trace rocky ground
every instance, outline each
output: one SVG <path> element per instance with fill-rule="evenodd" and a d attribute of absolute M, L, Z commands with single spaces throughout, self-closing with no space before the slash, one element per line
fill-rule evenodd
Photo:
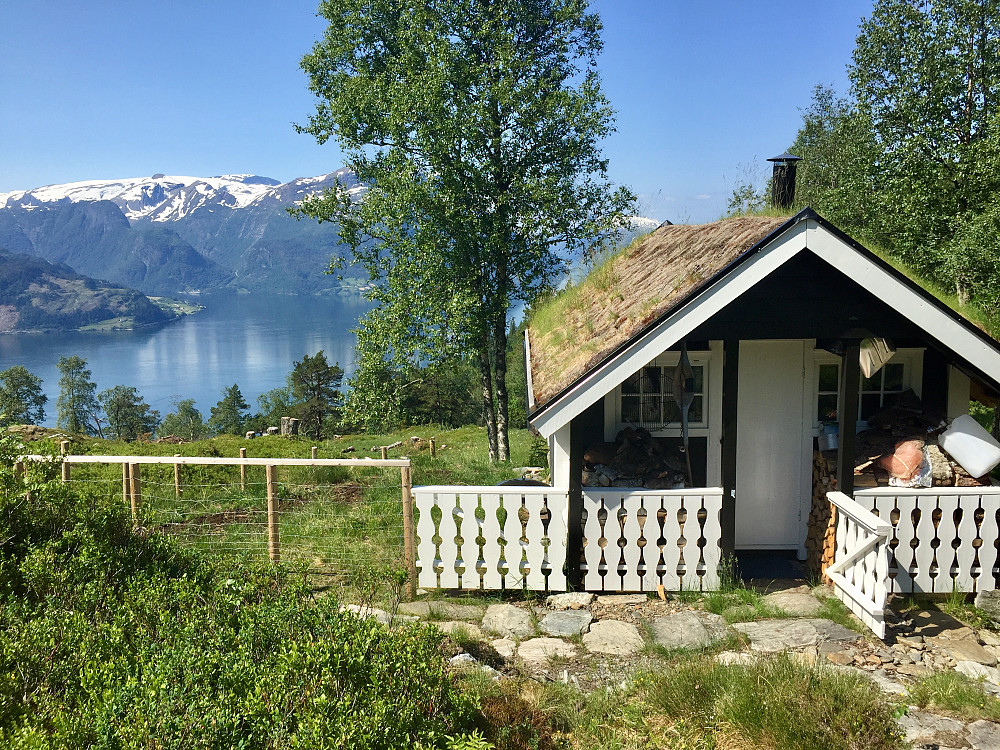
<path fill-rule="evenodd" d="M 905 700 L 908 685 L 921 676 L 952 669 L 982 681 L 986 690 L 1000 695 L 1000 636 L 992 631 L 974 629 L 941 612 L 927 609 L 892 617 L 886 642 L 817 616 L 823 606 L 816 593 L 798 581 L 775 584 L 763 599 L 766 606 L 787 613 L 789 617 L 728 624 L 723 617 L 705 611 L 699 602 L 632 594 L 595 595 L 586 593 L 555 594 L 540 601 L 486 604 L 465 598 L 417 601 L 400 604 L 395 618 L 428 620 L 450 636 L 446 647 L 454 667 L 483 669 L 498 679 L 514 674 L 542 681 L 561 680 L 587 690 L 627 682 L 637 669 L 652 664 L 661 649 L 715 649 L 717 660 L 728 663 L 749 661 L 784 652 L 807 664 L 861 673 L 897 700 Z M 979 750 L 1000 748 L 1000 724 L 983 720 L 967 723 L 912 707 L 898 720 L 908 740 L 919 748 L 972 748 Z M 388 612 L 353 607 L 356 611 L 390 622 Z"/>

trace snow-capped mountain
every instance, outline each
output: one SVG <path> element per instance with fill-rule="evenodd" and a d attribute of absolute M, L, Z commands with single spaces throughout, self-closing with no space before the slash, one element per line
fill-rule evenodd
<path fill-rule="evenodd" d="M 200 208 L 244 209 L 257 204 L 297 202 L 310 195 L 332 186 L 338 180 L 351 187 L 351 193 L 362 191 L 350 170 L 343 169 L 316 177 L 298 178 L 287 183 L 251 174 L 225 175 L 205 178 L 156 174 L 151 177 L 74 182 L 0 194 L 0 208 L 19 207 L 29 210 L 48 204 L 105 201 L 113 202 L 130 221 L 143 220 L 162 222 L 181 220 Z"/>
<path fill-rule="evenodd" d="M 344 291 L 345 286 L 323 272 L 340 244 L 335 226 L 295 220 L 286 209 L 339 183 L 359 198 L 363 191 L 350 170 L 342 169 L 332 173 L 280 183 L 271 178 L 245 174 L 198 177 L 157 174 L 150 177 L 76 182 L 0 194 L 0 249 L 37 255 L 53 262 L 68 264 L 78 272 L 135 287 L 147 293 L 175 293 L 225 289 L 279 293 L 316 293 Z"/>

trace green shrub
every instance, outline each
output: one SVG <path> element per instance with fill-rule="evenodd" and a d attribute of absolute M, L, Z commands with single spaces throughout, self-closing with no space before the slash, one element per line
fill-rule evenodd
<path fill-rule="evenodd" d="M 474 718 L 474 707 L 453 688 L 438 652 L 439 635 L 423 627 L 391 629 L 342 611 L 331 597 L 316 598 L 300 578 L 270 565 L 252 565 L 243 561 L 215 562 L 156 533 L 134 533 L 130 514 L 117 496 L 81 498 L 53 479 L 54 471 L 38 467 L 25 479 L 11 469 L 20 446 L 0 437 L 0 731 L 0 748 L 189 748 L 193 747 L 288 748 L 349 747 L 355 748 L 460 747 Z"/>

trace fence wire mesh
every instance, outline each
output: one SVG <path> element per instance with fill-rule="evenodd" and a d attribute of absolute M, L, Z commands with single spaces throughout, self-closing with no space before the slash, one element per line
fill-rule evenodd
<path fill-rule="evenodd" d="M 276 459 L 275 503 L 278 553 L 283 564 L 327 578 L 329 582 L 349 583 L 378 569 L 404 569 L 403 514 L 399 468 L 328 466 L 284 466 Z M 174 464 L 142 464 L 138 466 L 139 487 L 136 523 L 146 530 L 169 534 L 183 543 L 220 555 L 237 555 L 260 561 L 269 559 L 268 485 L 264 466 L 181 465 L 176 471 Z M 130 486 L 124 481 L 122 464 L 71 464 L 69 484 L 82 495 L 103 495 L 131 507 Z"/>

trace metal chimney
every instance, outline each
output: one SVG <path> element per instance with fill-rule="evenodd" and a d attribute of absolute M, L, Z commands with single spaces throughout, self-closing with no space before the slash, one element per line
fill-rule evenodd
<path fill-rule="evenodd" d="M 797 163 L 802 158 L 787 153 L 767 159 L 773 163 L 772 188 L 772 206 L 777 209 L 787 209 L 791 207 L 794 201 L 795 192 L 796 170 Z"/>

